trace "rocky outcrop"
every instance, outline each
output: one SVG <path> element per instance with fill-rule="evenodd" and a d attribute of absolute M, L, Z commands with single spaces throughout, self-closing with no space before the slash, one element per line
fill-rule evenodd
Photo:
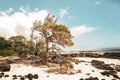
<path fill-rule="evenodd" d="M 91 64 L 92 62 L 92 66 L 96 67 L 95 68 L 104 70 L 106 70 L 100 73 L 104 76 L 108 76 L 106 77 L 112 76 L 117 79 L 120 79 L 120 78 L 117 74 L 117 73 L 120 69 L 120 65 L 118 65 L 110 66 L 113 64 L 109 65 L 111 64 L 106 64 L 102 61 L 94 60 L 92 60 Z"/>
<path fill-rule="evenodd" d="M 106 70 L 113 70 L 113 68 L 109 65 L 111 64 L 106 64 L 102 61 L 94 60 L 92 60 L 92 65 L 97 68 L 99 69 Z"/>
<path fill-rule="evenodd" d="M 75 54 L 77 53 L 67 54 L 63 54 L 65 53 L 61 54 L 62 56 L 67 57 L 92 57 L 97 58 L 102 57 L 102 55 L 95 53 L 83 53 Z"/>
<path fill-rule="evenodd" d="M 6 63 L 0 63 L 0 71 L 3 72 L 10 71 L 10 64 Z"/>
<path fill-rule="evenodd" d="M 103 57 L 106 58 L 111 58 L 120 59 L 120 51 L 119 53 L 117 52 L 107 52 L 103 54 Z"/>
<path fill-rule="evenodd" d="M 116 71 L 104 71 L 100 73 L 104 76 L 105 76 L 109 77 L 110 75 L 117 79 L 120 79 L 120 77 L 118 76 Z"/>

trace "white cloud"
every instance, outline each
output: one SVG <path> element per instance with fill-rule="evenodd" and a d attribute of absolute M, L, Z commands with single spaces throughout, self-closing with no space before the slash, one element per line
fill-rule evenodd
<path fill-rule="evenodd" d="M 74 27 L 69 30 L 71 30 L 71 34 L 76 37 L 76 36 L 90 32 L 95 30 L 95 28 L 87 26 L 88 25 L 79 25 L 81 26 Z"/>
<path fill-rule="evenodd" d="M 14 11 L 13 8 L 9 8 L 6 12 L 6 13 L 10 13 Z"/>
<path fill-rule="evenodd" d="M 7 9 L 9 10 L 4 11 L 0 11 L 0 15 L 4 16 L 8 16 L 6 15 L 14 11 L 14 9 L 12 8 Z"/>
<path fill-rule="evenodd" d="M 8 14 L 9 12 L 13 11 L 11 7 L 11 10 L 10 8 L 6 11 L 0 11 L 0 15 L 1 13 L 0 18 L 0 36 L 2 36 L 8 38 L 12 36 L 18 35 L 22 35 L 26 37 L 28 39 L 31 37 L 29 36 L 31 31 L 30 29 L 32 26 L 34 21 L 37 20 L 41 20 L 43 23 L 44 19 L 48 13 L 48 12 L 47 10 L 35 11 L 30 11 L 26 13 L 25 14 L 26 10 L 23 9 L 25 8 L 20 8 L 21 11 L 14 12 L 14 13 L 10 15 L 11 14 Z M 8 13 L 7 12 L 8 10 Z"/>
<path fill-rule="evenodd" d="M 28 9 L 21 6 L 19 9 L 21 12 L 26 13 L 29 11 Z"/>
<path fill-rule="evenodd" d="M 93 3 L 96 4 L 96 5 L 101 3 L 97 1 Z"/>
<path fill-rule="evenodd" d="M 65 9 L 60 9 L 60 10 L 59 14 L 62 19 L 64 15 L 68 14 L 68 11 Z"/>
<path fill-rule="evenodd" d="M 3 16 L 7 16 L 7 13 L 3 11 L 0 11 L 0 15 Z"/>

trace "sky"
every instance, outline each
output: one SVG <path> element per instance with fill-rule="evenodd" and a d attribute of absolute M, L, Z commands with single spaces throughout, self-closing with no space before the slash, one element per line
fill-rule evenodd
<path fill-rule="evenodd" d="M 2 36 L 8 38 L 12 36 L 18 35 L 22 35 L 26 37 L 28 40 L 30 37 L 30 30 L 35 20 L 40 20 L 43 22 L 47 14 L 50 13 L 50 14 L 55 16 L 58 20 L 57 24 L 63 24 L 67 26 L 71 31 L 72 35 L 74 36 L 73 40 L 74 44 L 74 46 L 65 48 L 66 50 L 77 49 L 95 49 L 111 47 L 120 47 L 120 0 L 0 0 L 0 36 Z"/>

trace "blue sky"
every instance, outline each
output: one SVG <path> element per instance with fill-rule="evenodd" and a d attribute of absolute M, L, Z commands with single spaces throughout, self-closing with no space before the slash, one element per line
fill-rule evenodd
<path fill-rule="evenodd" d="M 119 47 L 120 45 L 120 0 L 0 0 L 0 34 L 4 36 L 10 37 L 10 36 L 16 34 L 14 35 L 22 34 L 24 33 L 26 37 L 30 30 L 25 31 L 27 30 L 25 29 L 29 29 L 31 24 L 32 20 L 34 20 L 37 18 L 38 20 L 43 18 L 44 15 L 49 12 L 54 15 L 58 18 L 58 23 L 65 24 L 71 30 L 73 35 L 75 36 L 73 40 L 74 42 L 74 46 L 66 49 L 93 49 L 109 47 Z M 25 23 L 25 20 L 29 20 L 27 21 Z M 21 30 L 25 32 L 23 32 L 19 31 Z M 35 17 L 33 16 L 36 15 Z"/>

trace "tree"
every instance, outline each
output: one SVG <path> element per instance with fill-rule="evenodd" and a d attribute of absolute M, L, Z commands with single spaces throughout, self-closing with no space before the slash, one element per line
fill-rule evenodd
<path fill-rule="evenodd" d="M 9 42 L 10 40 L 12 44 L 10 45 L 12 46 L 11 49 L 12 49 L 18 53 L 19 53 L 19 57 L 20 56 L 24 55 L 27 50 L 26 42 L 26 38 L 24 36 L 20 35 L 16 36 L 13 36 L 9 38 Z"/>
<path fill-rule="evenodd" d="M 10 48 L 11 44 L 10 41 L 9 41 L 2 37 L 0 37 L 0 50 L 2 50 Z"/>
<path fill-rule="evenodd" d="M 53 49 L 57 49 L 58 45 L 64 47 L 68 46 L 72 46 L 73 45 L 72 38 L 73 38 L 71 34 L 69 29 L 64 25 L 60 24 L 56 24 L 57 20 L 57 19 L 54 18 L 54 15 L 53 17 L 49 14 L 48 14 L 45 19 L 43 24 L 41 21 L 35 21 L 33 25 L 33 29 L 39 32 L 43 41 L 44 41 L 46 50 L 45 57 L 45 59 L 48 59 L 49 57 L 49 52 L 52 48 L 53 51 Z"/>

